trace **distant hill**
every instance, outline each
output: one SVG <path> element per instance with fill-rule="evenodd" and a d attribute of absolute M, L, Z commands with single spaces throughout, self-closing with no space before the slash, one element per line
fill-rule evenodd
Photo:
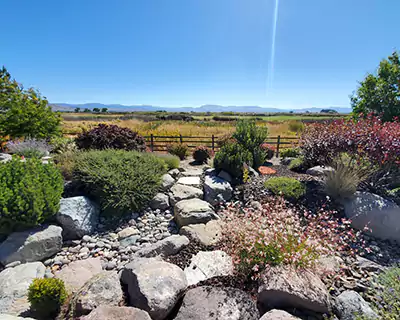
<path fill-rule="evenodd" d="M 203 105 L 197 108 L 185 107 L 181 107 L 171 108 L 148 105 L 133 105 L 129 106 L 117 104 L 111 104 L 91 103 L 79 104 L 53 103 L 51 105 L 54 111 L 74 111 L 75 108 L 79 108 L 83 111 L 86 107 L 91 110 L 94 108 L 107 108 L 109 111 L 120 112 L 149 111 L 161 111 L 163 110 L 171 112 L 240 112 L 263 113 L 277 113 L 282 112 L 287 113 L 291 111 L 295 113 L 303 113 L 307 112 L 314 113 L 318 113 L 323 109 L 330 109 L 335 110 L 340 113 L 350 113 L 352 108 L 336 107 L 330 107 L 294 109 L 265 108 L 257 106 L 232 106 L 210 105 Z"/>

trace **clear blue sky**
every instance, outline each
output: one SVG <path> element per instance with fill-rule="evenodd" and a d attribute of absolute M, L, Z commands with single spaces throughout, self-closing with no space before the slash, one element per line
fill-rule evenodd
<path fill-rule="evenodd" d="M 52 102 L 82 103 L 91 102 L 127 104 L 149 104 L 163 106 L 198 106 L 205 104 L 270 106 L 285 108 L 349 106 L 348 97 L 368 71 L 374 71 L 380 60 L 396 49 L 400 49 L 400 0 L 280 0 L 278 22 L 276 32 L 276 46 L 273 81 L 267 91 L 275 0 L 18 0 L 1 0 L 1 30 L 0 65 L 5 65 L 12 75 L 26 86 L 35 86 Z"/>

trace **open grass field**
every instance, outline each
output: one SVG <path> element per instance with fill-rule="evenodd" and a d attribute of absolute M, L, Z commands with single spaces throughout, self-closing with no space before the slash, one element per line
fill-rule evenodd
<path fill-rule="evenodd" d="M 147 136 L 152 134 L 161 136 L 164 135 L 171 136 L 175 135 L 194 136 L 220 136 L 234 131 L 236 118 L 252 118 L 256 119 L 258 125 L 267 127 L 269 131 L 270 136 L 296 136 L 302 129 L 304 125 L 303 122 L 322 121 L 345 116 L 343 115 L 332 115 L 308 114 L 300 115 L 296 114 L 256 115 L 251 115 L 241 114 L 235 115 L 217 114 L 198 114 L 188 113 L 187 115 L 191 117 L 191 121 L 173 120 L 159 120 L 160 113 L 150 113 L 139 112 L 135 113 L 114 113 L 100 114 L 78 113 L 63 113 L 63 131 L 65 135 L 71 136 L 78 134 L 85 129 L 89 129 L 101 123 L 114 124 L 123 127 L 127 127 L 136 131 L 143 135 Z M 218 122 L 214 119 L 219 116 Z"/>

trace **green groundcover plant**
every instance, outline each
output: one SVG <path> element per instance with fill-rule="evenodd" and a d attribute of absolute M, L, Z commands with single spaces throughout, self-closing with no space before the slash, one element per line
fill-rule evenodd
<path fill-rule="evenodd" d="M 267 189 L 276 195 L 281 195 L 288 199 L 297 200 L 304 196 L 306 192 L 306 188 L 303 183 L 295 179 L 287 177 L 274 177 L 267 180 L 264 184 Z"/>

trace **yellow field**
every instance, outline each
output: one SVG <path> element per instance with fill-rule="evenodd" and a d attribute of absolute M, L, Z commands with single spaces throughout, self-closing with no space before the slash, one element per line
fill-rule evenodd
<path fill-rule="evenodd" d="M 68 136 L 73 136 L 79 133 L 84 129 L 89 129 L 101 123 L 114 124 L 122 127 L 126 127 L 139 132 L 140 134 L 145 136 L 153 134 L 154 135 L 161 135 L 174 136 L 180 134 L 184 136 L 209 136 L 213 135 L 217 137 L 234 131 L 234 122 L 197 121 L 186 122 L 184 121 L 162 121 L 162 120 L 146 122 L 141 120 L 136 119 L 122 120 L 117 119 L 113 120 L 106 119 L 106 121 L 99 119 L 95 120 L 77 121 L 63 120 L 63 133 Z M 289 131 L 290 122 L 286 121 L 282 122 L 271 122 L 259 121 L 257 125 L 265 126 L 268 128 L 270 136 L 282 135 L 283 136 L 295 136 L 296 132 Z"/>

